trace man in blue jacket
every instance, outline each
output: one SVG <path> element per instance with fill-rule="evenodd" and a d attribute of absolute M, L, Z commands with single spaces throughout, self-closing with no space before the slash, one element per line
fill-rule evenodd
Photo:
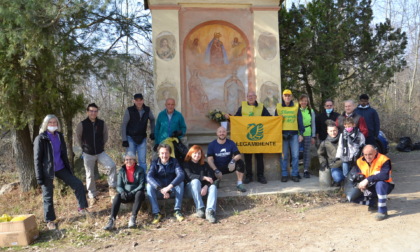
<path fill-rule="evenodd" d="M 183 115 L 175 109 L 176 104 L 174 98 L 168 98 L 165 103 L 165 110 L 161 111 L 158 116 L 156 121 L 155 130 L 155 143 L 160 144 L 164 140 L 169 137 L 182 137 L 185 135 L 187 128 Z"/>
<path fill-rule="evenodd" d="M 370 144 L 376 146 L 376 138 L 378 137 L 380 129 L 380 122 L 378 114 L 376 110 L 371 107 L 370 108 L 369 100 L 369 96 L 366 94 L 362 94 L 359 98 L 359 105 L 355 111 L 358 114 L 364 118 L 368 129 L 368 135 L 366 138 L 366 144 Z"/>
<path fill-rule="evenodd" d="M 162 218 L 157 200 L 160 199 L 168 199 L 172 197 L 175 197 L 174 215 L 178 221 L 183 221 L 184 219 L 181 211 L 184 188 L 184 179 L 185 175 L 183 170 L 176 159 L 170 156 L 172 151 L 170 146 L 166 144 L 160 144 L 157 149 L 158 155 L 159 157 L 153 161 L 147 174 L 147 195 L 152 207 L 152 213 L 154 217 L 152 224 L 158 224 Z"/>

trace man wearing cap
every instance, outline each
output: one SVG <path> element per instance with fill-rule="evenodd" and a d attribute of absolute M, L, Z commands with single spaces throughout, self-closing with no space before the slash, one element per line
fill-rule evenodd
<path fill-rule="evenodd" d="M 257 97 L 256 92 L 250 91 L 247 96 L 247 101 L 243 101 L 241 106 L 238 109 L 235 116 L 271 116 L 267 109 L 265 108 L 263 104 L 256 101 Z M 263 184 L 265 184 L 268 182 L 264 176 L 264 170 L 263 153 L 258 153 L 254 154 L 257 162 L 257 181 Z M 245 158 L 246 170 L 246 177 L 242 183 L 247 184 L 253 182 L 252 159 L 252 154 L 244 154 Z M 229 115 L 225 115 L 226 118 L 229 119 Z"/>
<path fill-rule="evenodd" d="M 282 96 L 282 103 L 277 103 L 276 109 L 275 116 L 279 115 L 283 115 L 283 129 L 282 133 L 283 137 L 283 146 L 282 155 L 280 159 L 281 167 L 282 171 L 281 182 L 287 182 L 289 177 L 288 167 L 289 161 L 289 156 L 293 157 L 292 158 L 292 163 L 291 180 L 295 182 L 299 182 L 299 172 L 298 168 L 299 156 L 299 144 L 303 139 L 303 134 L 305 129 L 301 112 L 298 104 L 293 102 L 293 96 L 291 90 L 285 89 Z"/>
<path fill-rule="evenodd" d="M 325 110 L 316 117 L 316 127 L 317 131 L 316 133 L 318 141 L 320 142 L 324 141 L 327 137 L 328 136 L 327 131 L 327 126 L 326 122 L 327 120 L 331 120 L 335 122 L 336 120 L 340 114 L 334 111 L 334 101 L 330 99 L 327 99 L 324 104 L 324 108 Z"/>
<path fill-rule="evenodd" d="M 143 168 L 145 172 L 147 168 L 146 161 L 147 137 L 147 128 L 149 120 L 150 122 L 150 139 L 154 141 L 155 120 L 154 116 L 152 112 L 149 107 L 144 104 L 143 95 L 139 93 L 135 94 L 133 99 L 134 105 L 127 108 L 124 115 L 121 127 L 122 146 L 127 148 L 127 153 L 131 153 L 134 156 L 137 151 L 139 166 Z"/>
<path fill-rule="evenodd" d="M 376 110 L 371 107 L 370 108 L 369 100 L 369 96 L 366 94 L 362 94 L 359 98 L 359 105 L 356 109 L 355 112 L 364 118 L 365 121 L 368 129 L 368 135 L 366 138 L 366 144 L 376 145 L 376 140 L 374 140 L 378 137 L 380 129 L 380 122 L 378 114 Z"/>
<path fill-rule="evenodd" d="M 177 137 L 179 138 L 185 135 L 187 128 L 183 115 L 179 111 L 175 110 L 176 104 L 175 99 L 171 98 L 167 98 L 165 102 L 165 109 L 159 113 L 156 121 L 155 136 L 155 144 L 158 145 L 164 140 L 169 137 Z"/>

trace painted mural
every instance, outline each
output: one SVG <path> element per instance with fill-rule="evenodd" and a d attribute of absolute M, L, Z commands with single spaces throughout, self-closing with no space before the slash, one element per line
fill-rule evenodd
<path fill-rule="evenodd" d="M 160 59 L 167 61 L 171 60 L 175 55 L 176 51 L 175 49 L 176 47 L 176 41 L 175 37 L 172 33 L 165 31 L 166 32 L 162 32 L 157 36 L 156 47 L 156 53 Z"/>
<path fill-rule="evenodd" d="M 218 109 L 228 113 L 234 114 L 244 99 L 248 89 L 249 81 L 249 76 L 247 62 L 248 40 L 244 34 L 234 26 L 229 23 L 223 22 L 211 22 L 211 23 L 199 25 L 190 32 L 186 37 L 184 44 L 185 72 L 188 94 L 188 113 L 202 120 L 210 110 Z"/>
<path fill-rule="evenodd" d="M 264 82 L 260 89 L 260 92 L 258 96 L 261 103 L 262 101 L 264 105 L 270 113 L 273 116 L 276 109 L 276 107 L 277 103 L 281 102 L 279 87 L 280 86 L 270 81 L 266 81 L 268 82 Z"/>

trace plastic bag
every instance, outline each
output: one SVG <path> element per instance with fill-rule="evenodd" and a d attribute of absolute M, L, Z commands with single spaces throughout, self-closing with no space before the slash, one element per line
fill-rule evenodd
<path fill-rule="evenodd" d="M 409 152 L 413 149 L 413 145 L 412 141 L 410 137 L 401 137 L 399 140 L 399 142 L 396 148 L 397 148 L 398 151 L 405 152 Z"/>
<path fill-rule="evenodd" d="M 5 214 L 3 214 L 0 218 L 0 222 L 7 222 L 11 221 L 13 217 L 9 215 Z"/>

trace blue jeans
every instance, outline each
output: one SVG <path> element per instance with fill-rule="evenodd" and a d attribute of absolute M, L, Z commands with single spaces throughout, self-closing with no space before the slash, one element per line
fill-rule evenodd
<path fill-rule="evenodd" d="M 334 182 L 338 183 L 344 180 L 343 170 L 340 166 L 340 168 L 331 168 L 331 175 L 333 179 Z"/>
<path fill-rule="evenodd" d="M 351 167 L 350 166 L 350 162 L 343 162 L 342 165 L 342 172 L 345 178 L 346 176 L 347 178 L 347 174 L 349 173 Z"/>
<path fill-rule="evenodd" d="M 186 189 L 185 196 L 189 198 L 193 198 L 196 208 L 197 209 L 199 209 L 204 208 L 203 197 L 207 197 L 207 204 L 206 211 L 211 210 L 216 211 L 217 199 L 217 187 L 214 185 L 210 185 L 207 192 L 207 195 L 203 196 L 201 196 L 201 183 L 198 179 L 194 179 L 186 185 Z"/>
<path fill-rule="evenodd" d="M 163 199 L 163 194 L 161 193 L 149 184 L 147 184 L 147 194 L 150 204 L 151 202 L 152 208 L 152 214 L 156 214 L 160 212 L 159 206 L 158 203 L 158 199 Z M 174 209 L 175 211 L 180 210 L 181 210 L 184 191 L 184 182 L 181 182 L 180 184 L 174 187 L 171 191 L 170 196 L 171 198 L 175 198 L 175 204 Z"/>
<path fill-rule="evenodd" d="M 129 144 L 129 147 L 127 147 L 127 153 L 130 153 L 134 155 L 135 155 L 137 151 L 138 161 L 139 166 L 143 168 L 146 175 L 146 171 L 147 167 L 146 162 L 147 138 L 144 138 L 141 144 L 137 144 L 130 136 L 127 136 L 127 140 Z"/>
<path fill-rule="evenodd" d="M 280 162 L 282 170 L 282 175 L 283 177 L 287 177 L 289 175 L 287 170 L 289 162 L 289 158 L 290 154 L 289 152 L 289 148 L 291 149 L 292 165 L 292 176 L 298 176 L 299 174 L 298 168 L 299 156 L 299 145 L 298 134 L 294 135 L 283 135 L 283 152 L 280 158 Z"/>

